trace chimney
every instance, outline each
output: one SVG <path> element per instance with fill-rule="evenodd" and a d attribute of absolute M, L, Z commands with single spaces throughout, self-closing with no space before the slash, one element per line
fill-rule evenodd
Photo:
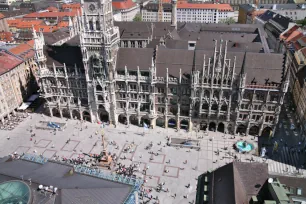
<path fill-rule="evenodd" d="M 172 11 L 171 22 L 171 26 L 176 28 L 174 29 L 177 29 L 177 0 L 173 0 L 171 1 L 172 5 Z"/>

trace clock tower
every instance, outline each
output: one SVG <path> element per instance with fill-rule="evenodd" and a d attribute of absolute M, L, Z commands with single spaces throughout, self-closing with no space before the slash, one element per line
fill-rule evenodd
<path fill-rule="evenodd" d="M 88 105 L 90 109 L 92 119 L 98 121 L 109 119 L 110 123 L 117 124 L 116 108 L 115 87 L 116 59 L 120 40 L 119 35 L 119 28 L 114 26 L 112 10 L 112 0 L 81 0 L 82 8 L 80 41 L 87 84 L 88 100 Z"/>

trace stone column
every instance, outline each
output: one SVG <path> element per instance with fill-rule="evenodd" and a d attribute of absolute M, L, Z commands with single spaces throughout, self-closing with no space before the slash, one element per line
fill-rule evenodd
<path fill-rule="evenodd" d="M 53 115 L 52 108 L 49 106 L 48 105 L 50 116 L 53 117 Z"/>
<path fill-rule="evenodd" d="M 70 119 L 73 119 L 72 112 L 73 111 L 69 110 Z"/>
<path fill-rule="evenodd" d="M 191 133 L 193 126 L 193 124 L 191 118 L 189 120 L 189 127 L 188 128 Z"/>
<path fill-rule="evenodd" d="M 164 124 L 165 128 L 168 128 L 168 117 L 167 116 L 163 117 L 165 118 L 165 126 Z"/>
<path fill-rule="evenodd" d="M 152 128 L 155 128 L 156 126 L 156 119 L 158 118 L 152 118 L 151 120 L 151 124 L 150 124 Z"/>

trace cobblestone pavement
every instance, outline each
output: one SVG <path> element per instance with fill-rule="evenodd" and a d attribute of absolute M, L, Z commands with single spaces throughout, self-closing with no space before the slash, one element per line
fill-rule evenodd
<path fill-rule="evenodd" d="M 111 126 L 104 128 L 105 138 L 107 142 L 114 141 L 119 145 L 118 149 L 109 143 L 107 147 L 108 152 L 115 153 L 121 158 L 126 157 L 118 161 L 127 165 L 134 163 L 139 163 L 140 173 L 143 169 L 147 169 L 146 176 L 137 172 L 137 176 L 146 180 L 145 186 L 148 188 L 157 186 L 157 184 L 165 182 L 164 189 L 170 191 L 157 193 L 154 189 L 152 192 L 153 197 L 158 196 L 160 203 L 188 203 L 195 199 L 196 191 L 196 178 L 205 171 L 212 170 L 232 161 L 231 153 L 236 154 L 233 149 L 233 144 L 241 138 L 255 144 L 257 143 L 257 138 L 248 136 L 244 137 L 236 136 L 234 140 L 232 136 L 210 131 L 206 137 L 203 132 L 197 133 L 187 133 L 181 129 L 178 133 L 173 129 L 165 129 L 157 127 L 156 129 L 145 130 L 141 127 L 131 126 L 127 128 L 123 125 L 119 125 L 115 128 Z M 55 118 L 51 118 L 38 114 L 33 114 L 12 131 L 4 131 L 0 130 L 0 156 L 5 156 L 13 152 L 22 153 L 24 152 L 34 154 L 41 154 L 46 157 L 50 158 L 56 154 L 61 157 L 74 158 L 83 153 L 98 153 L 102 151 L 101 140 L 101 125 L 86 122 L 82 124 L 78 121 Z M 166 139 L 167 135 L 172 137 L 197 139 L 198 137 L 203 136 L 200 140 L 201 151 L 191 149 L 170 147 L 166 145 Z M 33 129 L 36 136 L 31 140 L 30 125 L 34 126 L 40 121 L 51 121 L 58 122 L 64 122 L 68 124 L 65 130 L 56 132 L 48 130 Z M 295 170 L 293 166 L 268 159 L 269 169 L 270 173 L 287 174 L 293 174 Z M 237 158 L 249 163 L 252 157 L 255 161 L 263 162 L 263 159 L 249 154 L 237 154 Z M 123 149 L 133 143 L 135 144 L 130 147 L 134 151 L 124 153 Z M 152 140 L 154 146 L 149 150 L 144 149 Z M 150 151 L 160 154 L 158 156 L 154 156 L 152 161 Z M 218 150 L 220 151 L 219 155 L 214 154 Z M 70 141 L 67 145 L 66 142 L 70 137 Z M 190 184 L 189 189 L 185 186 Z M 98 131 L 98 136 L 94 133 Z M 176 198 L 172 197 L 176 193 Z M 184 198 L 187 194 L 189 198 Z M 187 160 L 186 164 L 183 162 Z"/>

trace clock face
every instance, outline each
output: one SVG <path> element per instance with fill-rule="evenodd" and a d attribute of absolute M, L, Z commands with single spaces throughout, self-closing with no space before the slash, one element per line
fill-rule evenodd
<path fill-rule="evenodd" d="M 96 8 L 94 4 L 90 4 L 88 8 L 89 10 L 89 11 L 93 12 L 97 9 Z"/>

